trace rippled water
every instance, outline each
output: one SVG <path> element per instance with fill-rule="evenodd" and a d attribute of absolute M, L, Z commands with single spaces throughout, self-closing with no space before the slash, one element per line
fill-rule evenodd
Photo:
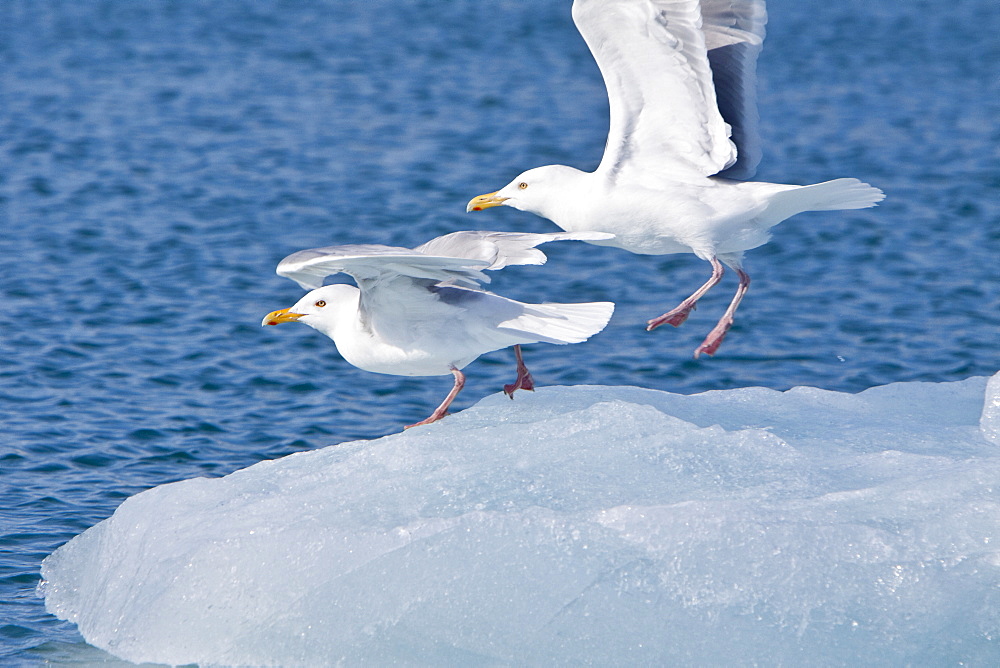
<path fill-rule="evenodd" d="M 350 439 L 379 436 L 425 416 L 448 390 L 449 379 L 407 379 L 364 373 L 343 363 L 329 342 L 306 327 L 259 328 L 262 314 L 298 300 L 298 286 L 273 274 L 275 262 L 295 249 L 338 243 L 413 244 L 459 228 L 554 231 L 547 221 L 508 209 L 465 215 L 469 197 L 501 186 L 522 169 L 554 161 L 593 169 L 603 149 L 607 109 L 599 74 L 568 17 L 569 3 L 503 0 L 219 3 L 210 1 L 10 0 L 0 4 L 0 284 L 4 316 L 0 323 L 0 659 L 12 664 L 38 661 L 79 640 L 72 626 L 48 616 L 34 593 L 40 559 L 142 488 L 199 475 L 221 475 L 259 460 Z M 562 301 L 613 300 L 620 306 L 608 331 L 582 346 L 530 346 L 526 358 L 539 384 L 624 384 L 687 392 L 755 385 L 781 389 L 801 384 L 851 391 L 895 381 L 943 381 L 993 373 L 1000 367 L 1000 124 L 1000 16 L 991 0 L 964 3 L 771 0 L 768 40 L 759 66 L 765 155 L 759 179 L 804 183 L 852 175 L 884 188 L 889 198 L 875 210 L 803 215 L 781 224 L 772 243 L 748 254 L 754 285 L 718 358 L 693 361 L 690 356 L 730 299 L 735 282 L 728 277 L 682 328 L 645 333 L 642 323 L 677 303 L 708 277 L 708 265 L 689 256 L 645 257 L 574 243 L 550 245 L 548 266 L 511 269 L 495 277 L 494 290 L 515 298 Z M 469 383 L 456 405 L 464 408 L 514 377 L 510 351 L 500 351 L 468 367 Z"/>

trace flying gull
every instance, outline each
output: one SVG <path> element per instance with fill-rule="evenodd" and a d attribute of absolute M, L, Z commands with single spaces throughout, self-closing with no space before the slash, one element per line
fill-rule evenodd
<path fill-rule="evenodd" d="M 591 241 L 643 254 L 693 253 L 713 266 L 710 279 L 676 307 L 647 323 L 647 331 L 666 323 L 677 327 L 686 320 L 700 298 L 722 278 L 726 264 L 740 277 L 736 294 L 721 319 L 694 353 L 716 353 L 751 282 L 742 265 L 743 252 L 768 242 L 772 227 L 799 212 L 867 208 L 885 198 L 880 190 L 851 177 L 805 186 L 746 181 L 753 176 L 761 156 L 755 93 L 756 60 L 762 46 L 766 16 L 764 0 L 574 0 L 572 16 L 603 74 L 610 102 L 610 130 L 603 159 L 593 173 L 561 165 L 539 167 L 520 174 L 501 190 L 471 199 L 468 212 L 504 205 L 546 217 L 567 232 L 598 231 L 614 234 L 613 239 Z"/>

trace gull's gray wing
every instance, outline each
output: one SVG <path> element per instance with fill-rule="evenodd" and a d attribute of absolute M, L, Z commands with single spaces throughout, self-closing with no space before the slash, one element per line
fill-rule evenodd
<path fill-rule="evenodd" d="M 594 241 L 612 239 L 614 235 L 600 232 L 514 233 L 483 231 L 459 231 L 433 239 L 413 250 L 431 255 L 474 259 L 489 263 L 488 270 L 497 270 L 510 265 L 544 264 L 547 259 L 544 253 L 536 248 L 540 244 L 563 240 Z"/>
<path fill-rule="evenodd" d="M 443 303 L 460 309 L 461 314 L 452 314 L 452 321 L 460 324 L 480 342 L 488 342 L 492 350 L 519 343 L 545 342 L 558 344 L 579 343 L 605 328 L 614 310 L 614 304 L 607 302 L 575 303 L 571 304 L 555 303 L 532 304 L 519 302 L 488 292 L 449 286 L 439 286 L 434 289 Z"/>
<path fill-rule="evenodd" d="M 752 178 L 760 161 L 762 151 L 758 128 L 759 121 L 756 93 L 756 63 L 763 43 L 767 18 L 764 0 L 701 0 L 703 27 L 719 110 L 725 120 L 731 127 L 731 139 L 737 147 L 737 162 L 720 173 L 723 177 L 743 180 Z"/>
<path fill-rule="evenodd" d="M 490 280 L 480 271 L 489 267 L 489 262 L 473 258 L 431 255 L 415 250 L 405 248 L 370 244 L 333 246 L 299 251 L 283 259 L 278 265 L 275 273 L 296 281 L 302 288 L 313 289 L 322 286 L 324 277 L 338 273 L 346 273 L 354 277 L 360 287 L 396 276 L 445 282 L 453 281 L 468 285 L 476 285 Z"/>
<path fill-rule="evenodd" d="M 346 273 L 354 278 L 360 291 L 359 315 L 364 323 L 378 327 L 410 327 L 420 330 L 426 322 L 432 323 L 449 316 L 453 308 L 441 301 L 435 291 L 439 284 L 463 285 L 474 289 L 489 279 L 480 271 L 489 265 L 483 260 L 430 255 L 406 248 L 377 245 L 342 245 L 300 251 L 287 257 L 278 264 L 277 273 L 293 280 L 308 290 L 322 286 L 324 277 L 337 273 Z"/>

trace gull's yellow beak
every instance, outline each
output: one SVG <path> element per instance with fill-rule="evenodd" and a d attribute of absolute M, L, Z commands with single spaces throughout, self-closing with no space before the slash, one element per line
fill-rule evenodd
<path fill-rule="evenodd" d="M 467 212 L 480 211 L 484 209 L 499 206 L 509 198 L 501 197 L 497 197 L 497 192 L 493 192 L 478 196 L 472 199 L 467 206 Z"/>
<path fill-rule="evenodd" d="M 302 314 L 291 312 L 289 308 L 274 311 L 265 316 L 262 322 L 262 326 L 267 325 L 276 325 L 287 322 L 292 322 L 296 321 L 304 315 Z"/>

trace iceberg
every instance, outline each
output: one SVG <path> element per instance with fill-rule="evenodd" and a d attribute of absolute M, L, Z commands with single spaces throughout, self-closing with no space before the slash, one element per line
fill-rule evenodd
<path fill-rule="evenodd" d="M 996 665 L 1000 660 L 1000 374 L 948 383 L 908 382 L 847 394 L 801 386 L 784 392 L 747 388 L 682 395 L 630 387 L 544 387 L 511 400 L 498 394 L 436 424 L 373 440 L 345 443 L 257 464 L 221 478 L 187 480 L 150 489 L 127 499 L 111 517 L 78 536 L 44 559 L 42 589 L 48 611 L 77 625 L 87 642 L 128 661 L 173 664 L 314 666 L 399 663 L 423 665 Z"/>

